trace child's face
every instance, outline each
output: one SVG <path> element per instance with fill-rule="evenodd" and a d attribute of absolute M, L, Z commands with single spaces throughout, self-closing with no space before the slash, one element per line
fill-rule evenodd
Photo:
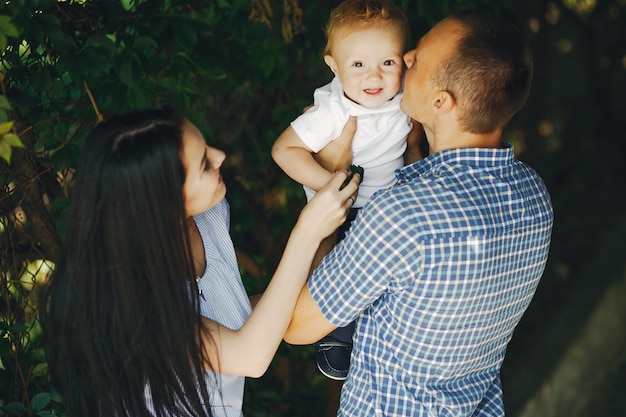
<path fill-rule="evenodd" d="M 334 35 L 331 54 L 324 57 L 327 64 L 342 83 L 346 97 L 367 108 L 377 108 L 395 96 L 400 89 L 403 70 L 403 53 L 404 39 L 399 30 L 395 30 L 391 27 L 382 27 L 380 28 L 369 28 L 351 32 L 346 37 L 344 31 L 340 31 Z"/>

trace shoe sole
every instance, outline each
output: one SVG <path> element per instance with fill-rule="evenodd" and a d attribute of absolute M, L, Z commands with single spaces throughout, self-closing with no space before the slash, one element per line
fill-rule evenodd
<path fill-rule="evenodd" d="M 345 380 L 347 377 L 348 376 L 344 377 L 332 375 L 324 371 L 319 365 L 319 362 L 317 365 L 319 371 L 326 377 L 333 380 L 340 381 L 345 381 Z"/>

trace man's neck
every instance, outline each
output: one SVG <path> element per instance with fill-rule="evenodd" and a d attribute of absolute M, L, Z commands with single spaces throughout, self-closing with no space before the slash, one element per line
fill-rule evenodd
<path fill-rule="evenodd" d="M 497 131 L 485 134 L 476 134 L 465 132 L 447 132 L 444 134 L 436 134 L 432 132 L 426 132 L 431 154 L 448 149 L 463 148 L 498 148 L 501 146 L 502 136 L 502 130 L 497 130 Z"/>

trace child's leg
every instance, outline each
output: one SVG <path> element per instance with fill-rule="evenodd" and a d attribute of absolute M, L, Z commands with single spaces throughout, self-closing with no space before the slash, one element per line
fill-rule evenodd
<path fill-rule="evenodd" d="M 317 364 L 320 371 L 329 378 L 337 380 L 344 380 L 347 376 L 350 363 L 350 356 L 352 348 L 352 338 L 355 328 L 355 323 L 353 322 L 346 326 L 338 328 L 316 343 L 317 349 Z M 352 222 L 355 218 L 359 209 L 351 209 L 346 221 L 337 231 L 333 236 L 332 246 L 327 247 L 327 254 L 337 242 L 343 239 Z M 320 258 L 318 263 L 322 261 Z M 318 253 L 322 251 L 318 250 Z"/>

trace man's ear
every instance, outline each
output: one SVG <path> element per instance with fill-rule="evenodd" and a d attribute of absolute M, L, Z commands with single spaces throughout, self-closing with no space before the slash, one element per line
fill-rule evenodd
<path fill-rule="evenodd" d="M 335 61 L 331 55 L 324 55 L 324 60 L 331 70 L 337 77 L 338 74 L 338 69 L 337 65 Z"/>
<path fill-rule="evenodd" d="M 453 95 L 449 92 L 444 90 L 440 90 L 433 101 L 433 108 L 435 112 L 446 113 L 452 110 L 456 105 L 456 101 Z"/>

